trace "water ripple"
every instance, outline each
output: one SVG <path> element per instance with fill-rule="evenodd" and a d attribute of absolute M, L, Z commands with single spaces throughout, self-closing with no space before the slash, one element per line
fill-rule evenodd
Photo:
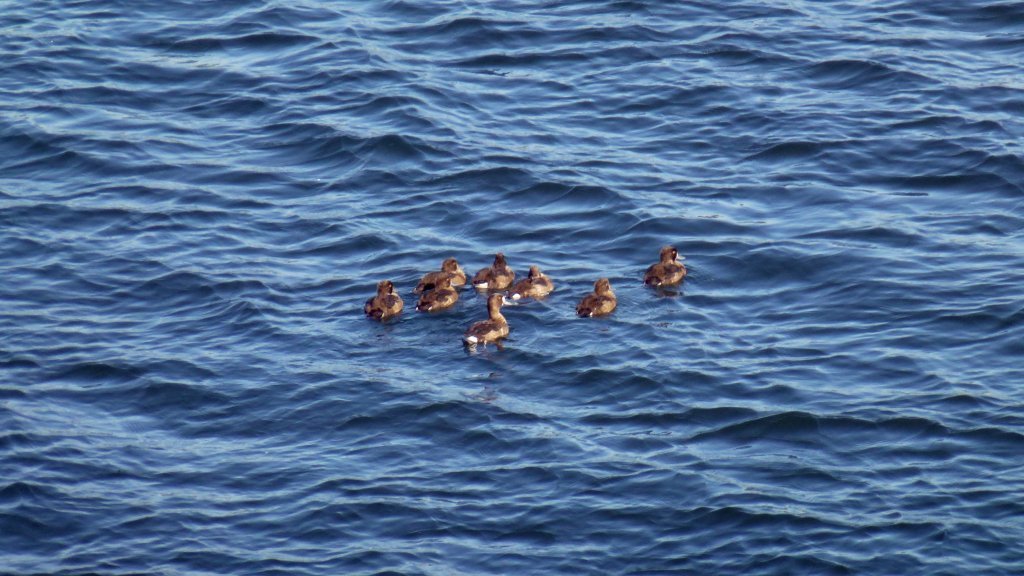
<path fill-rule="evenodd" d="M 767 5 L 757 3 L 523 2 L 508 4 L 395 1 L 364 3 L 187 2 L 23 4 L 0 14 L 0 337 L 0 545 L 11 573 L 546 573 L 1017 573 L 1024 559 L 1022 368 L 1022 122 L 1021 5 L 1014 3 Z M 431 315 L 414 312 L 416 280 L 450 255 L 475 273 L 502 250 L 519 276 L 539 264 L 557 284 L 548 299 L 504 308 L 512 330 L 502 349 L 465 350 L 458 335 L 486 313 L 484 295 L 465 289 L 453 309 Z M 690 274 L 678 289 L 649 291 L 641 277 L 665 243 L 680 247 Z M 573 307 L 599 277 L 611 278 L 620 306 L 609 318 L 577 320 Z M 365 321 L 361 306 L 385 277 L 395 282 L 406 311 L 391 323 Z"/>

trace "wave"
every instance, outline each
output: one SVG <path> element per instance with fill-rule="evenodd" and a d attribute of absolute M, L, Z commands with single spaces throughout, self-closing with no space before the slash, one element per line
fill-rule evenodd
<path fill-rule="evenodd" d="M 258 32 L 239 36 L 231 37 L 224 36 L 193 38 L 171 42 L 167 47 L 168 50 L 186 52 L 196 52 L 206 54 L 212 51 L 223 50 L 243 50 L 248 51 L 277 50 L 316 43 L 319 39 L 317 37 L 303 34 L 276 32 Z"/>
<path fill-rule="evenodd" d="M 54 573 L 183 571 L 245 573 L 460 572 L 551 573 L 788 572 L 855 573 L 1015 572 L 1020 473 L 1021 254 L 1016 249 L 1021 203 L 1019 8 L 1006 2 L 918 7 L 906 2 L 783 7 L 754 3 L 541 2 L 492 7 L 447 2 L 147 3 L 110 9 L 85 3 L 63 5 L 58 19 L 44 3 L 11 4 L 3 15 L 0 151 L 0 457 L 0 542 L 8 571 Z M 538 263 L 558 286 L 548 298 L 503 308 L 513 332 L 502 346 L 466 351 L 459 336 L 485 313 L 485 294 L 463 288 L 457 305 L 440 315 L 417 314 L 411 287 L 449 255 L 473 273 L 502 250 L 520 275 Z M 650 290 L 640 280 L 664 244 L 677 245 L 691 273 L 676 290 Z M 612 279 L 620 307 L 606 318 L 576 319 L 573 307 L 599 276 Z M 392 323 L 365 319 L 361 306 L 385 277 L 394 281 L 407 309 Z"/>
<path fill-rule="evenodd" d="M 902 69 L 877 61 L 850 59 L 835 59 L 815 63 L 806 67 L 807 76 L 825 90 L 880 90 L 884 89 L 899 90 L 920 90 L 928 87 L 935 82 L 925 75 Z"/>

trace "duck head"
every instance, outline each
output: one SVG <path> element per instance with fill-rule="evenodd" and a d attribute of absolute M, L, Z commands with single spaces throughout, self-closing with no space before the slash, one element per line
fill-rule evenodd
<path fill-rule="evenodd" d="M 457 261 L 454 257 L 450 257 L 443 261 L 441 268 L 442 272 L 456 273 L 460 270 L 459 265 Z"/>
<path fill-rule="evenodd" d="M 384 296 L 389 295 L 394 293 L 394 287 L 393 283 L 389 280 L 385 280 L 378 283 L 377 288 L 377 292 L 378 296 Z"/>

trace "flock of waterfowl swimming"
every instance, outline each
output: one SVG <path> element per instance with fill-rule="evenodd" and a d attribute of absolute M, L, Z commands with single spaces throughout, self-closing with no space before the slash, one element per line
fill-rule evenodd
<path fill-rule="evenodd" d="M 488 318 L 470 325 L 462 340 L 470 346 L 495 342 L 509 335 L 509 325 L 499 309 L 507 302 L 530 298 L 541 299 L 555 289 L 552 281 L 536 266 L 531 266 L 528 277 L 514 284 L 515 272 L 509 267 L 503 254 L 497 253 L 492 265 L 477 272 L 471 280 L 472 285 L 479 290 L 496 292 L 487 298 Z M 441 270 L 425 274 L 413 292 L 421 295 L 415 309 L 425 312 L 432 312 L 450 308 L 459 300 L 459 293 L 455 287 L 466 285 L 467 277 L 455 258 L 448 258 L 441 264 Z M 660 261 L 652 265 L 645 271 L 644 284 L 655 287 L 662 287 L 676 285 L 685 278 L 687 271 L 674 247 L 666 246 L 660 250 Z M 376 296 L 365 302 L 364 311 L 368 317 L 382 321 L 397 316 L 405 305 L 389 279 L 378 283 Z M 618 302 L 607 277 L 596 280 L 593 292 L 585 296 L 576 307 L 576 314 L 582 317 L 604 316 L 615 310 Z"/>

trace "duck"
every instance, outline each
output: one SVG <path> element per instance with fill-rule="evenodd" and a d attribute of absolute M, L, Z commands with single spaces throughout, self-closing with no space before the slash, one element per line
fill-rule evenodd
<path fill-rule="evenodd" d="M 487 301 L 489 318 L 475 323 L 468 328 L 463 339 L 465 344 L 472 346 L 494 342 L 509 335 L 509 327 L 505 317 L 501 314 L 500 309 L 505 302 L 505 297 L 500 294 L 491 294 Z"/>
<path fill-rule="evenodd" d="M 454 278 L 453 275 L 449 275 L 435 281 L 434 289 L 421 295 L 416 307 L 417 311 L 428 312 L 433 312 L 449 308 L 455 304 L 459 298 L 459 292 L 452 287 Z"/>
<path fill-rule="evenodd" d="M 677 284 L 685 278 L 687 271 L 685 267 L 678 257 L 678 252 L 674 246 L 665 246 L 660 251 L 660 261 L 650 266 L 645 273 L 644 280 L 644 284 L 654 287 L 667 286 Z"/>
<path fill-rule="evenodd" d="M 585 296 L 577 306 L 576 311 L 580 317 L 592 317 L 610 314 L 617 307 L 617 300 L 615 295 L 607 278 L 601 278 L 595 282 L 594 288 L 594 292 Z"/>
<path fill-rule="evenodd" d="M 414 293 L 419 294 L 425 291 L 434 289 L 439 280 L 447 276 L 451 276 L 451 286 L 461 286 L 465 285 L 467 277 L 464 271 L 454 257 L 449 257 L 442 262 L 440 271 L 435 271 L 426 273 L 414 290 Z"/>
<path fill-rule="evenodd" d="M 524 298 L 532 298 L 536 299 L 541 298 L 549 294 L 555 288 L 549 277 L 542 273 L 538 266 L 534 265 L 530 267 L 528 278 L 519 281 L 510 292 L 510 299 L 517 300 Z"/>
<path fill-rule="evenodd" d="M 482 269 L 473 277 L 472 282 L 473 286 L 479 289 L 500 290 L 507 290 L 512 284 L 515 278 L 515 273 L 512 269 L 508 267 L 504 254 L 499 252 L 495 256 L 493 266 Z"/>
<path fill-rule="evenodd" d="M 371 318 L 382 321 L 396 316 L 402 311 L 404 304 L 401 298 L 395 291 L 393 283 L 389 280 L 385 280 L 377 283 L 377 292 L 376 296 L 368 300 L 364 306 L 364 313 Z"/>

